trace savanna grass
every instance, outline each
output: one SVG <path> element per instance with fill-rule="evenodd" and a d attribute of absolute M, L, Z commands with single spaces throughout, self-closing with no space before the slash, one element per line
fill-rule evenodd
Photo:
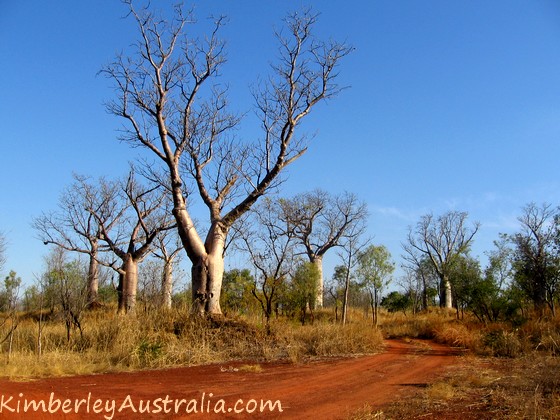
<path fill-rule="evenodd" d="M 2 343 L 0 357 L 5 357 L 6 363 L 0 364 L 0 376 L 9 377 L 13 379 L 22 378 L 94 373 L 110 371 L 122 371 L 213 363 L 221 363 L 236 360 L 256 362 L 279 360 L 303 361 L 311 357 L 343 356 L 378 352 L 382 347 L 382 335 L 366 322 L 356 322 L 343 327 L 334 324 L 327 317 L 311 325 L 302 326 L 286 319 L 275 319 L 267 330 L 260 319 L 235 317 L 224 319 L 210 320 L 193 317 L 184 311 L 170 310 L 146 312 L 140 311 L 124 316 L 118 316 L 112 307 L 86 313 L 82 321 L 82 333 L 72 328 L 69 341 L 64 323 L 58 316 L 46 316 L 41 325 L 40 356 L 38 343 L 39 325 L 37 317 L 21 315 L 18 326 L 13 333 L 12 347 L 10 353 L 6 342 Z M 2 336 L 6 335 L 6 325 L 0 332 Z"/>

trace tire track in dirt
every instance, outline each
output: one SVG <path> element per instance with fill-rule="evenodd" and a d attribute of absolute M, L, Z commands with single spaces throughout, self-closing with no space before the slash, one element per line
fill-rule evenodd
<path fill-rule="evenodd" d="M 255 418 L 308 419 L 343 419 L 366 404 L 376 407 L 404 397 L 416 387 L 422 387 L 437 377 L 444 367 L 457 362 L 459 350 L 431 342 L 409 343 L 398 340 L 386 340 L 386 351 L 377 355 L 313 362 L 304 364 L 264 363 L 262 372 L 248 372 L 235 370 L 244 363 L 231 363 L 148 371 L 55 378 L 26 382 L 13 382 L 0 379 L 0 418 L 13 419 L 111 419 L 137 418 L 142 419 L 162 418 L 235 419 Z M 59 409 L 53 414 L 40 412 L 24 411 L 25 400 L 44 400 L 47 410 L 51 393 L 55 393 L 51 409 L 56 408 L 56 399 L 60 400 Z M 282 412 L 266 410 L 260 414 L 258 404 L 262 400 L 281 401 Z M 250 411 L 254 405 L 250 400 L 257 400 L 253 414 L 234 412 L 247 406 Z M 149 401 L 151 413 L 139 413 L 141 399 L 144 405 Z M 180 407 L 178 415 L 174 413 L 174 401 L 186 400 Z M 67 398 L 71 401 L 67 409 L 68 414 L 63 414 L 62 405 Z M 187 405 L 192 409 L 196 406 L 198 413 L 186 413 Z M 212 414 L 216 406 L 226 413 Z M 95 403 L 98 399 L 102 401 L 95 414 Z M 163 414 L 164 408 L 172 409 L 170 414 Z M 164 403 L 167 395 L 172 402 Z M 125 409 L 117 411 L 123 403 Z M 234 405 L 241 398 L 243 403 Z M 81 402 L 76 410 L 76 401 Z M 137 413 L 130 406 L 132 402 Z"/>

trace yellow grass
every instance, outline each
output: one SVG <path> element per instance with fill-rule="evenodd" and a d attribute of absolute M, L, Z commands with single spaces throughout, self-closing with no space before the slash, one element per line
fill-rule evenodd
<path fill-rule="evenodd" d="M 113 307 L 86 313 L 83 322 L 83 337 L 74 329 L 68 342 L 64 324 L 61 319 L 51 316 L 43 323 L 40 358 L 37 345 L 38 323 L 36 318 L 22 315 L 18 326 L 13 335 L 12 349 L 9 355 L 7 341 L 0 348 L 0 361 L 3 356 L 7 363 L 0 363 L 0 376 L 16 379 L 23 378 L 93 373 L 226 362 L 236 360 L 269 361 L 283 359 L 300 362 L 308 358 L 348 355 L 379 352 L 382 347 L 382 335 L 366 322 L 356 322 L 344 327 L 333 324 L 327 317 L 314 325 L 301 325 L 286 319 L 274 320 L 269 334 L 260 319 L 233 318 L 217 321 L 194 319 L 187 313 L 177 310 L 117 316 Z M 259 364 L 254 364 L 252 369 L 257 372 Z M 7 330 L 0 329 L 0 335 L 4 336 Z"/>

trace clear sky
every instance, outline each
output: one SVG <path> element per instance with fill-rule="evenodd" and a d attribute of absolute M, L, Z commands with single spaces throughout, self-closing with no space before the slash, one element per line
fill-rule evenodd
<path fill-rule="evenodd" d="M 228 42 L 228 62 L 222 77 L 231 86 L 230 101 L 239 112 L 251 111 L 250 84 L 265 73 L 276 52 L 272 32 L 286 12 L 310 5 L 322 15 L 317 28 L 322 36 L 350 42 L 357 50 L 342 63 L 340 83 L 351 87 L 338 97 L 317 109 L 304 128 L 317 134 L 307 154 L 291 167 L 283 192 L 288 195 L 320 187 L 335 193 L 352 191 L 368 204 L 370 212 L 369 233 L 375 244 L 386 244 L 398 264 L 408 225 L 414 225 L 421 215 L 456 210 L 469 212 L 470 220 L 482 223 L 472 251 L 482 258 L 500 232 L 515 232 L 522 206 L 530 202 L 560 204 L 559 158 L 560 154 L 560 2 L 553 0 L 486 0 L 452 1 L 347 0 L 343 1 L 217 0 L 196 2 L 198 18 L 225 13 L 230 20 L 222 35 Z M 113 96 L 108 80 L 96 73 L 136 39 L 136 32 L 123 4 L 115 0 L 78 1 L 0 0 L 0 228 L 9 239 L 5 271 L 14 270 L 29 284 L 43 271 L 42 260 L 47 251 L 30 226 L 33 218 L 56 207 L 61 190 L 71 182 L 72 172 L 95 176 L 122 177 L 136 152 L 115 139 L 121 121 L 107 113 L 102 103 Z M 326 261 L 326 277 L 330 277 L 337 258 L 333 251 Z M 166 8 L 171 2 L 151 1 Z M 248 136 L 253 129 L 245 123 Z"/>

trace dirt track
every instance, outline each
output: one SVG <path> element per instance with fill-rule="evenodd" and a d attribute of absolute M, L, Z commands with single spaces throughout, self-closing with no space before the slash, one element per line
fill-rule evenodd
<path fill-rule="evenodd" d="M 261 364 L 262 372 L 249 372 L 237 369 L 243 364 L 224 364 L 132 373 L 109 374 L 40 380 L 31 382 L 18 382 L 0 381 L 0 418 L 12 419 L 105 418 L 123 419 L 128 418 L 196 418 L 201 419 L 220 418 L 343 419 L 367 403 L 375 407 L 403 397 L 415 387 L 422 387 L 435 378 L 442 368 L 455 362 L 458 352 L 448 347 L 432 343 L 420 346 L 395 340 L 388 340 L 386 351 L 379 355 L 316 362 L 298 365 L 288 364 Z M 280 401 L 282 412 L 275 405 L 273 413 L 268 407 L 260 414 L 261 400 Z M 46 410 L 50 408 L 53 414 L 43 412 L 42 405 L 35 413 L 31 405 L 25 413 L 25 404 L 31 401 L 37 403 L 44 399 Z M 140 413 L 140 400 L 144 410 L 149 403 L 150 412 Z"/>

